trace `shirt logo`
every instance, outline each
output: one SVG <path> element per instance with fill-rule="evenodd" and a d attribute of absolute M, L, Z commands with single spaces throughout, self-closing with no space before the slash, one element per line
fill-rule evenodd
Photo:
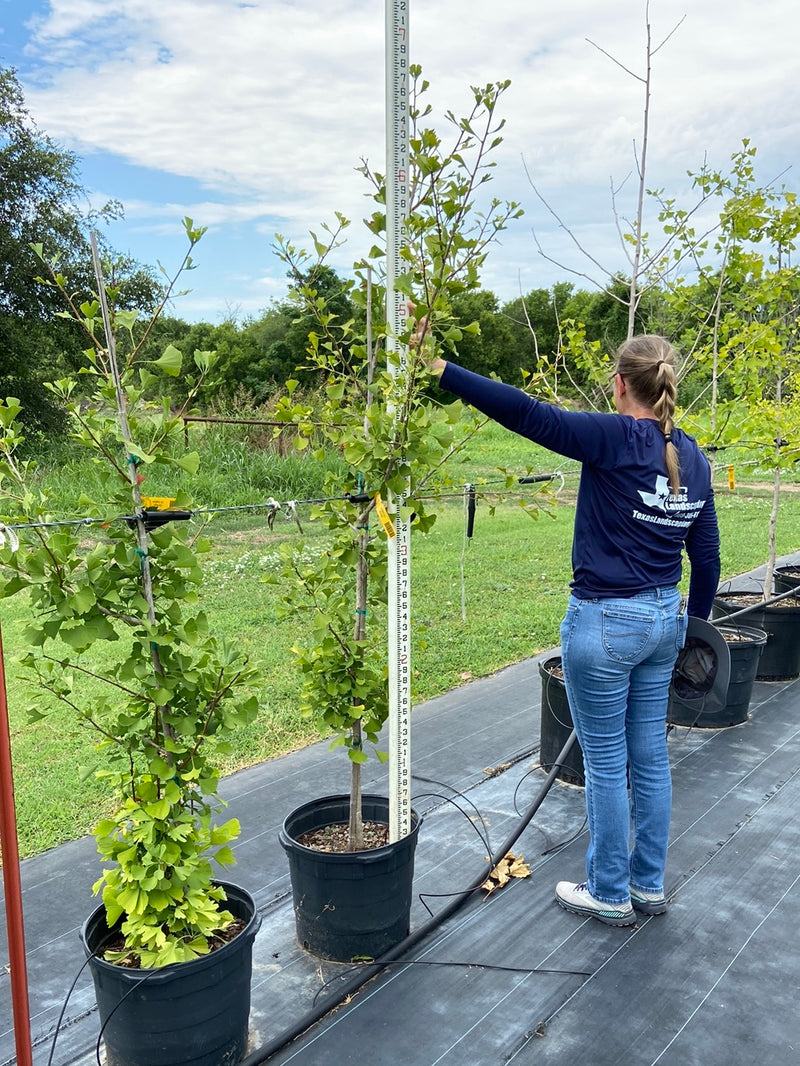
<path fill-rule="evenodd" d="M 651 493 L 639 490 L 638 494 L 645 505 L 665 513 L 684 508 L 687 502 L 687 491 L 685 487 L 681 487 L 680 492 L 677 496 L 672 494 L 669 484 L 668 478 L 662 475 L 656 475 L 655 492 Z"/>
<path fill-rule="evenodd" d="M 634 508 L 633 515 L 635 519 L 660 525 L 687 528 L 703 508 L 705 500 L 689 500 L 687 487 L 682 486 L 678 494 L 673 494 L 670 489 L 668 478 L 657 474 L 653 493 L 637 490 L 644 505 L 652 510 L 661 512 L 670 517 L 664 518 L 642 512 Z"/>

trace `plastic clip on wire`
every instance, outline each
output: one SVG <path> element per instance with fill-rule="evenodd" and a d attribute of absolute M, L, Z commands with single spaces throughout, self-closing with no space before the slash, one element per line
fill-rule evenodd
<path fill-rule="evenodd" d="M 298 531 L 302 536 L 303 530 L 297 510 L 298 500 L 290 500 L 285 503 L 286 511 L 287 511 L 286 516 L 287 521 L 294 521 L 298 529 Z"/>
<path fill-rule="evenodd" d="M 551 473 L 547 474 L 531 475 L 518 478 L 518 484 L 531 484 L 550 481 L 555 479 L 556 474 Z"/>
<path fill-rule="evenodd" d="M 549 474 L 530 475 L 518 478 L 517 483 L 521 485 L 549 482 L 558 480 L 559 484 L 554 491 L 556 495 L 563 490 L 565 482 L 564 474 L 560 470 Z"/>
<path fill-rule="evenodd" d="M 275 519 L 278 514 L 284 512 L 284 518 L 288 521 L 294 521 L 301 535 L 303 531 L 297 511 L 298 501 L 292 500 L 281 503 L 270 496 L 267 502 L 268 511 L 267 522 L 269 530 L 273 531 Z"/>
<path fill-rule="evenodd" d="M 0 548 L 4 547 L 7 539 L 10 547 L 12 551 L 17 551 L 19 547 L 19 541 L 13 528 L 7 526 L 0 522 Z"/>
<path fill-rule="evenodd" d="M 135 526 L 136 522 L 141 520 L 147 532 L 159 527 L 171 521 L 186 521 L 192 517 L 192 512 L 187 510 L 153 510 L 144 508 L 134 516 L 126 516 L 125 520 L 131 527 Z"/>
<path fill-rule="evenodd" d="M 281 510 L 281 504 L 272 497 L 270 497 L 267 502 L 268 509 L 267 520 L 267 524 L 270 531 L 272 531 L 274 526 L 274 522 L 277 515 Z"/>
<path fill-rule="evenodd" d="M 192 516 L 192 512 L 187 510 L 151 511 L 146 509 L 143 513 L 145 528 L 148 532 L 153 529 L 161 526 L 171 521 L 184 521 L 189 520 Z"/>
<path fill-rule="evenodd" d="M 470 540 L 473 536 L 476 510 L 476 495 L 475 488 L 473 484 L 468 483 L 464 486 L 467 518 L 466 535 Z"/>

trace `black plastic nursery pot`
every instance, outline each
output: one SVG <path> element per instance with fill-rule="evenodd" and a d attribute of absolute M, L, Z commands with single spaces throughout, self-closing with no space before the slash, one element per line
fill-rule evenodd
<path fill-rule="evenodd" d="M 790 597 L 780 603 L 767 605 L 758 603 L 746 614 L 741 615 L 736 621 L 765 632 L 768 638 L 759 662 L 756 679 L 768 681 L 789 680 L 800 676 L 800 598 Z M 749 606 L 754 593 L 731 591 L 718 594 L 713 601 L 712 619 L 721 619 Z"/>
<path fill-rule="evenodd" d="M 773 586 L 775 594 L 797 589 L 800 593 L 800 564 L 794 564 L 775 567 L 773 574 Z"/>
<path fill-rule="evenodd" d="M 311 831 L 331 825 L 347 823 L 349 816 L 349 795 L 335 795 L 317 799 L 303 805 L 288 815 L 278 837 L 288 857 L 298 943 L 316 957 L 338 961 L 379 957 L 409 935 L 415 850 L 421 818 L 412 810 L 412 832 L 399 840 L 381 847 L 357 852 L 322 852 L 299 843 L 299 838 Z M 389 801 L 385 797 L 366 795 L 362 797 L 363 820 L 389 824 Z"/>
<path fill-rule="evenodd" d="M 221 882 L 227 897 L 226 909 L 246 923 L 245 928 L 225 945 L 198 959 L 157 969 L 131 969 L 112 964 L 96 956 L 109 938 L 104 907 L 97 908 L 83 925 L 80 935 L 92 974 L 106 1054 L 105 1066 L 219 1066 L 238 1063 L 247 1050 L 253 942 L 261 922 L 253 898 L 241 887 Z"/>
<path fill-rule="evenodd" d="M 725 705 L 720 710 L 710 711 L 685 703 L 673 692 L 668 706 L 667 721 L 674 725 L 702 728 L 721 728 L 741 724 L 747 720 L 752 693 L 762 655 L 768 640 L 768 634 L 760 629 L 738 625 L 734 621 L 728 625 L 721 625 L 717 627 L 727 641 L 730 658 L 730 677 Z"/>
<path fill-rule="evenodd" d="M 573 729 L 573 721 L 567 698 L 565 684 L 560 673 L 562 662 L 560 655 L 538 663 L 542 684 L 540 735 L 540 763 L 545 772 L 550 772 Z M 577 737 L 556 774 L 557 778 L 567 783 L 584 786 L 585 774 L 582 750 Z"/>

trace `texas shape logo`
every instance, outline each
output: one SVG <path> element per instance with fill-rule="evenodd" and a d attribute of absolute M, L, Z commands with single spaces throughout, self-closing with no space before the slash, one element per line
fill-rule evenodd
<path fill-rule="evenodd" d="M 662 475 L 656 475 L 655 491 L 651 493 L 639 490 L 639 494 L 644 504 L 654 509 L 667 512 L 669 502 L 674 506 L 685 499 L 686 491 L 683 487 L 678 497 L 673 496 L 670 489 L 668 478 Z"/>

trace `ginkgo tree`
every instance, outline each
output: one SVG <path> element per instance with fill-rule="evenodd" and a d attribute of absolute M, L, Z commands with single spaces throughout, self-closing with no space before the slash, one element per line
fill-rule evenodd
<path fill-rule="evenodd" d="M 93 772 L 107 784 L 116 807 L 94 830 L 104 870 L 94 889 L 102 893 L 109 929 L 118 924 L 124 944 L 108 959 L 149 968 L 188 960 L 209 952 L 214 937 L 233 921 L 214 869 L 234 862 L 230 844 L 240 831 L 236 820 L 219 821 L 219 764 L 232 729 L 253 719 L 259 705 L 252 688 L 257 676 L 238 649 L 214 637 L 199 602 L 200 558 L 211 547 L 207 539 L 187 532 L 191 501 L 183 491 L 172 501 L 147 499 L 147 487 L 158 489 L 158 470 L 175 466 L 191 477 L 200 460 L 184 443 L 182 414 L 159 397 L 160 380 L 181 372 L 181 354 L 172 346 L 151 362 L 141 355 L 148 324 L 137 330 L 137 314 L 114 309 L 115 290 L 106 286 L 95 247 L 96 297 L 77 305 L 60 267 L 40 246 L 44 279 L 64 301 L 65 313 L 80 326 L 86 339 L 84 372 L 93 385 L 77 399 L 74 379 L 57 381 L 50 388 L 68 411 L 72 435 L 99 465 L 102 499 L 77 498 L 81 522 L 55 521 L 48 498 L 36 487 L 33 462 L 20 459 L 26 412 L 15 397 L 0 403 L 0 520 L 15 533 L 0 546 L 0 596 L 27 595 L 32 613 L 24 635 L 31 649 L 21 661 L 29 676 L 98 733 Z M 213 370 L 213 352 L 196 352 L 188 404 Z M 191 251 L 203 232 L 186 219 L 189 249 L 181 270 L 191 268 Z M 34 719 L 48 712 L 40 697 L 28 709 Z"/>
<path fill-rule="evenodd" d="M 336 316 L 314 279 L 344 238 L 349 222 L 339 214 L 336 224 L 312 235 L 315 250 L 310 253 L 279 237 L 276 249 L 294 278 L 293 297 L 301 314 L 312 314 L 316 322 L 308 337 L 308 362 L 325 376 L 324 401 L 321 412 L 296 399 L 293 381 L 275 416 L 297 426 L 296 447 L 337 451 L 348 463 L 348 476 L 328 475 L 327 498 L 312 513 L 331 530 L 329 542 L 321 551 L 304 544 L 287 546 L 280 576 L 285 614 L 308 619 L 309 638 L 292 649 L 303 680 L 300 707 L 351 759 L 350 849 L 362 848 L 361 771 L 388 715 L 386 629 L 387 555 L 385 534 L 375 516 L 391 496 L 404 497 L 413 532 L 427 532 L 436 520 L 427 497 L 434 477 L 456 445 L 465 423 L 462 404 L 443 405 L 433 398 L 428 363 L 433 352 L 451 349 L 463 334 L 450 313 L 453 297 L 478 287 L 481 268 L 494 238 L 522 211 L 516 203 L 483 198 L 482 189 L 491 178 L 493 150 L 501 143 L 503 122 L 496 113 L 508 81 L 472 89 L 472 110 L 462 118 L 448 111 L 449 142 L 425 122 L 432 110 L 422 102 L 427 85 L 418 66 L 411 66 L 410 205 L 402 254 L 403 271 L 394 284 L 415 308 L 416 318 L 436 323 L 435 335 L 425 334 L 408 347 L 416 327 L 413 315 L 398 341 L 409 357 L 386 351 L 389 331 L 385 307 L 385 176 L 364 163 L 362 170 L 378 206 L 366 221 L 372 244 L 353 266 L 357 281 L 347 283 L 348 295 L 361 314 L 345 322 Z"/>
<path fill-rule="evenodd" d="M 792 259 L 800 233 L 800 205 L 795 192 L 777 183 L 760 184 L 756 172 L 757 149 L 747 139 L 733 155 L 729 173 L 705 167 L 693 177 L 707 204 L 718 204 L 718 221 L 705 241 L 697 241 L 689 229 L 695 274 L 691 282 L 676 283 L 666 290 L 666 298 L 677 312 L 693 321 L 691 364 L 704 368 L 709 387 L 698 405 L 684 415 L 684 424 L 713 455 L 719 450 L 738 448 L 755 465 L 772 474 L 772 505 L 766 545 L 767 567 L 764 583 L 764 599 L 771 595 L 782 484 L 786 473 L 795 469 L 800 451 L 800 348 L 798 344 L 798 314 L 800 310 L 800 272 Z M 668 226 L 678 209 L 672 202 L 662 219 Z"/>

